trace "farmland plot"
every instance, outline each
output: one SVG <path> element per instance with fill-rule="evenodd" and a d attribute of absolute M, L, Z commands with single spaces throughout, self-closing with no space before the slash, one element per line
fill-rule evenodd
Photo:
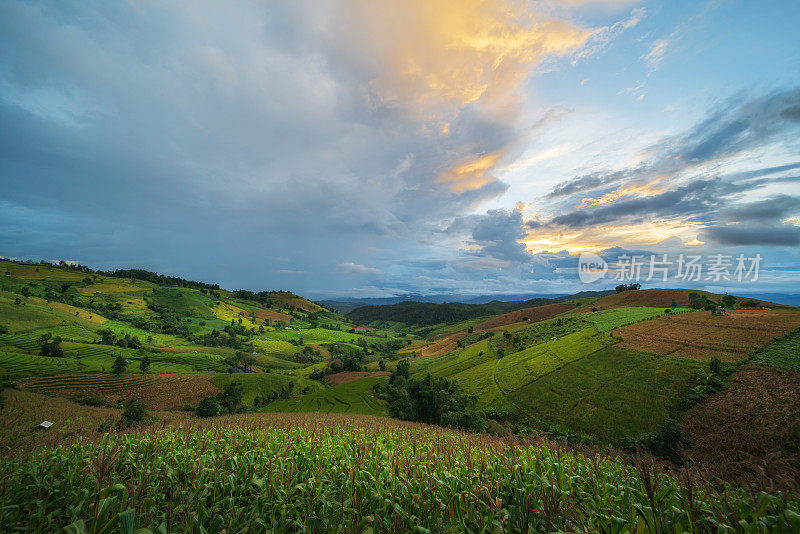
<path fill-rule="evenodd" d="M 219 390 L 203 375 L 180 375 L 176 374 L 164 375 L 149 374 L 143 375 L 127 373 L 117 377 L 111 374 L 85 373 L 81 374 L 31 378 L 19 381 L 20 388 L 40 393 L 69 398 L 89 395 L 103 397 L 109 404 L 120 400 L 137 399 L 142 401 L 152 409 L 176 410 L 181 409 L 187 404 L 195 404 L 207 396 L 216 394 Z"/>
<path fill-rule="evenodd" d="M 621 346 L 652 353 L 707 361 L 716 358 L 726 361 L 738 361 L 746 358 L 751 352 L 768 344 L 774 339 L 800 327 L 800 310 L 778 310 L 746 311 L 731 311 L 725 316 L 714 316 L 710 311 L 701 311 L 663 317 L 627 326 L 614 330 L 614 335 L 623 339 Z"/>

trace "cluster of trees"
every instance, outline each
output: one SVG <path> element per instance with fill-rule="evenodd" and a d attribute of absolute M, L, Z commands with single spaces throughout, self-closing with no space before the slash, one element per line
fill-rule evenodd
<path fill-rule="evenodd" d="M 234 355 L 224 359 L 225 363 L 231 367 L 231 370 L 240 370 L 243 372 L 252 372 L 252 368 L 255 363 L 255 358 L 250 354 L 239 351 L 235 351 Z"/>
<path fill-rule="evenodd" d="M 429 374 L 423 379 L 410 378 L 410 365 L 408 360 L 401 360 L 392 374 L 386 386 L 375 385 L 376 394 L 387 401 L 389 414 L 399 419 L 457 428 L 474 431 L 485 431 L 486 425 L 484 414 L 477 409 L 477 396 L 467 394 L 457 382 L 438 377 L 433 377 Z"/>
<path fill-rule="evenodd" d="M 54 337 L 49 333 L 45 333 L 38 339 L 38 343 L 41 345 L 39 355 L 49 357 L 56 357 L 60 358 L 65 356 L 63 349 L 60 345 L 62 338 L 58 336 Z"/>
<path fill-rule="evenodd" d="M 222 391 L 215 396 L 210 396 L 205 398 L 200 402 L 195 411 L 196 415 L 200 417 L 209 417 L 221 415 L 223 413 L 235 414 L 239 411 L 243 398 L 243 388 L 241 382 L 237 380 L 233 380 L 225 385 Z"/>
<path fill-rule="evenodd" d="M 621 284 L 615 287 L 615 291 L 618 292 L 622 292 L 626 291 L 637 290 L 641 288 L 641 284 L 637 283 L 632 283 L 630 284 Z"/>
<path fill-rule="evenodd" d="M 101 344 L 112 346 L 117 346 L 125 348 L 139 349 L 142 348 L 142 344 L 138 337 L 127 334 L 118 337 L 116 333 L 108 329 L 101 329 L 96 332 L 101 335 L 100 345 Z"/>

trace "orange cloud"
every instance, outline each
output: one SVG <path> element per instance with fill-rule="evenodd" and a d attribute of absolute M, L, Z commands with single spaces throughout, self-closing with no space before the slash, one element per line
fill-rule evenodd
<path fill-rule="evenodd" d="M 454 193 L 461 193 L 479 188 L 494 180 L 493 176 L 487 176 L 487 172 L 495 165 L 501 156 L 501 152 L 494 152 L 476 159 L 464 162 L 454 167 L 454 168 L 440 176 L 441 181 L 452 182 L 451 189 Z"/>
<path fill-rule="evenodd" d="M 673 237 L 679 237 L 688 245 L 698 245 L 696 234 L 699 227 L 696 223 L 680 220 L 674 221 L 648 222 L 624 225 L 605 225 L 577 230 L 566 230 L 534 229 L 529 231 L 527 236 L 522 240 L 531 254 L 544 251 L 566 250 L 571 253 L 594 252 L 616 246 L 623 242 L 627 247 L 636 246 L 651 246 Z"/>
<path fill-rule="evenodd" d="M 369 43 L 379 55 L 384 71 L 373 83 L 371 90 L 381 101 L 398 103 L 427 114 L 443 105 L 455 108 L 475 102 L 491 106 L 506 103 L 512 98 L 520 83 L 542 59 L 549 55 L 569 53 L 582 45 L 593 32 L 578 28 L 569 22 L 551 19 L 534 11 L 530 4 L 500 0 L 407 0 L 400 2 L 378 2 L 364 0 L 356 3 L 356 15 L 367 31 Z"/>
<path fill-rule="evenodd" d="M 593 206 L 609 204 L 616 201 L 625 196 L 635 195 L 644 196 L 649 196 L 663 192 L 669 189 L 669 185 L 661 188 L 660 189 L 653 186 L 668 177 L 666 176 L 661 176 L 643 185 L 634 185 L 621 187 L 616 190 L 597 198 L 584 198 L 578 208 L 584 208 Z"/>

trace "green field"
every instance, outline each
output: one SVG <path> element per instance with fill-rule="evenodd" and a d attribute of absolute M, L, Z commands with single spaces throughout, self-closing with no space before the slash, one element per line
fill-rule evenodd
<path fill-rule="evenodd" d="M 800 329 L 793 332 L 775 341 L 756 354 L 752 362 L 759 365 L 790 369 L 796 371 L 800 371 Z"/>
<path fill-rule="evenodd" d="M 681 415 L 683 397 L 705 367 L 697 362 L 649 355 L 615 347 L 609 346 L 570 363 L 508 394 L 532 421 L 537 421 L 543 427 L 562 426 L 572 430 L 596 436 L 605 442 L 618 443 L 624 438 L 653 431 L 661 422 Z"/>
<path fill-rule="evenodd" d="M 594 324 L 600 332 L 606 332 L 624 326 L 663 315 L 665 312 L 663 308 L 639 307 L 625 307 L 621 308 L 610 309 L 578 315 L 583 319 Z"/>
<path fill-rule="evenodd" d="M 313 412 L 336 413 L 356 413 L 376 415 L 385 415 L 386 411 L 383 402 L 375 397 L 372 390 L 373 386 L 380 380 L 386 380 L 379 377 L 369 377 L 316 391 L 311 394 L 299 397 L 277 401 L 269 405 L 266 411 L 273 412 Z"/>

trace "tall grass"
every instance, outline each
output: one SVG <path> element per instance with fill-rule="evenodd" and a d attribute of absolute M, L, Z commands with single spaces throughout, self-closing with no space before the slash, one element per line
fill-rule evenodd
<path fill-rule="evenodd" d="M 799 501 L 762 493 L 753 496 L 742 490 L 708 490 L 657 473 L 646 465 L 631 468 L 617 458 L 590 457 L 539 442 L 529 445 L 370 417 L 286 415 L 277 417 L 252 416 L 244 423 L 223 419 L 216 424 L 164 430 L 149 433 L 109 435 L 97 441 L 41 451 L 22 461 L 0 460 L 0 531 L 56 531 L 68 525 L 71 532 L 131 532 L 140 527 L 163 532 L 496 532 L 690 532 L 755 531 L 796 532 L 800 529 Z"/>

